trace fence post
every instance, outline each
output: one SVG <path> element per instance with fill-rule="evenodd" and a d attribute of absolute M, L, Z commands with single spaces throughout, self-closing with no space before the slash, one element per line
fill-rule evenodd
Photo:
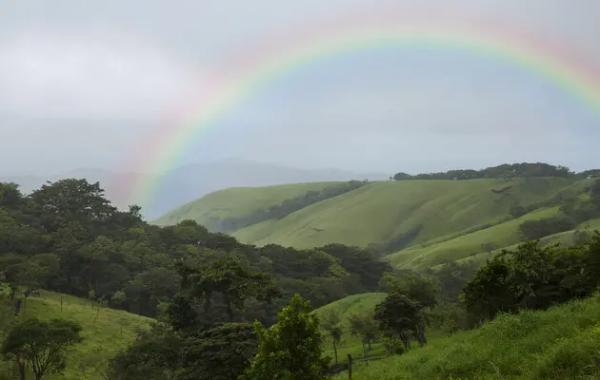
<path fill-rule="evenodd" d="M 352 371 L 353 359 L 351 355 L 352 354 L 348 354 L 348 380 L 352 380 Z"/>

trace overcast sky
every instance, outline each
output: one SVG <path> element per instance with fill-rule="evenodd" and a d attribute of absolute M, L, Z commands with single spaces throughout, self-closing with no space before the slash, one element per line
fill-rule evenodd
<path fill-rule="evenodd" d="M 600 72 L 600 2 L 596 0 L 416 0 L 412 1 L 320 0 L 209 0 L 20 0 L 0 2 L 0 174 L 49 174 L 84 167 L 124 170 L 128 157 L 162 128 L 177 127 L 179 111 L 224 67 L 235 66 L 234 57 L 259 49 L 274 36 L 314 29 L 313 25 L 341 19 L 347 14 L 385 14 L 392 4 L 423 13 L 456 14 L 454 22 L 494 22 L 530 32 L 567 47 Z M 223 114 L 212 128 L 191 144 L 181 164 L 203 162 L 234 157 L 306 168 L 333 168 L 383 172 L 413 172 L 483 166 L 516 161 L 547 161 L 580 170 L 600 166 L 600 115 L 568 92 L 516 66 L 450 50 L 378 48 L 318 61 L 286 74 Z"/>

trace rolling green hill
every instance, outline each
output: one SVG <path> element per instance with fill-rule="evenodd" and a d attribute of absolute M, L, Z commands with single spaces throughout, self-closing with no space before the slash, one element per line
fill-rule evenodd
<path fill-rule="evenodd" d="M 75 321 L 81 324 L 83 341 L 73 346 L 68 355 L 67 367 L 63 375 L 51 375 L 46 378 L 50 380 L 101 380 L 108 361 L 118 352 L 126 347 L 135 339 L 137 331 L 148 328 L 153 320 L 123 311 L 96 306 L 89 301 L 74 297 L 50 292 L 42 291 L 40 297 L 29 297 L 19 318 L 30 318 L 34 317 L 44 319 L 60 318 Z M 12 369 L 12 362 L 0 362 L 0 379 L 11 379 L 16 378 Z M 0 331 L 0 340 L 4 334 L 4 331 Z"/>
<path fill-rule="evenodd" d="M 395 267 L 404 268 L 428 268 L 445 262 L 458 260 L 478 254 L 495 251 L 500 248 L 507 247 L 523 241 L 518 226 L 526 220 L 536 220 L 555 216 L 558 212 L 558 207 L 541 208 L 522 216 L 487 228 L 457 236 L 448 240 L 420 246 L 411 247 L 389 255 L 385 258 Z"/>
<path fill-rule="evenodd" d="M 363 293 L 361 294 L 351 295 L 316 309 L 314 312 L 318 317 L 322 317 L 324 314 L 332 312 L 336 313 L 341 316 L 343 326 L 348 327 L 348 318 L 354 314 L 360 314 L 374 310 L 375 306 L 379 303 L 382 302 L 386 295 L 385 293 Z"/>
<path fill-rule="evenodd" d="M 416 347 L 402 355 L 355 365 L 353 380 L 364 380 L 475 379 L 479 380 L 494 379 L 540 379 L 551 380 L 574 379 L 600 379 L 600 295 L 586 300 L 570 302 L 544 311 L 525 311 L 516 315 L 503 315 L 475 330 L 460 332 L 450 336 L 433 338 L 428 345 L 422 348 Z M 335 379 L 347 379 L 347 373 L 341 373 Z"/>
<path fill-rule="evenodd" d="M 157 220 L 154 224 L 163 225 L 171 225 L 187 219 L 194 220 L 210 229 L 214 229 L 222 219 L 234 217 L 242 217 L 263 209 L 280 204 L 287 199 L 291 199 L 302 195 L 310 191 L 318 191 L 336 184 L 336 182 L 320 182 L 286 185 L 282 185 L 263 187 L 247 187 L 231 188 L 211 193 L 197 200 L 184 205 L 168 213 Z"/>
<path fill-rule="evenodd" d="M 575 179 L 553 178 L 516 178 L 512 179 L 483 179 L 459 181 L 447 180 L 423 180 L 370 183 L 343 194 L 314 203 L 278 219 L 274 218 L 236 230 L 232 234 L 243 242 L 261 245 L 272 243 L 301 248 L 315 247 L 333 242 L 365 247 L 371 244 L 389 244 L 398 248 L 439 240 L 443 240 L 504 222 L 511 218 L 509 212 L 516 205 L 525 206 L 542 202 L 567 189 L 575 183 Z M 243 216 L 262 208 L 269 207 L 298 196 L 305 192 L 333 184 L 301 184 L 260 188 L 230 189 L 214 193 L 172 212 L 157 222 L 161 224 L 175 223 L 187 218 L 192 218 L 210 227 L 217 225 L 220 219 L 233 216 Z"/>

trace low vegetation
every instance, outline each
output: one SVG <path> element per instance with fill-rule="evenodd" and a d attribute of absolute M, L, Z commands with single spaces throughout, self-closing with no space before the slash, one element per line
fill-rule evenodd
<path fill-rule="evenodd" d="M 364 363 L 358 363 L 354 366 L 353 379 L 360 380 L 462 379 L 482 380 L 509 379 L 543 379 L 552 380 L 575 379 L 597 379 L 600 375 L 600 311 L 600 298 L 596 296 L 585 300 L 574 301 L 542 311 L 523 311 L 518 314 L 503 314 L 479 328 L 433 339 L 423 348 L 413 349 L 401 355 Z M 343 380 L 348 378 L 347 373 L 341 373 L 334 379 Z"/>

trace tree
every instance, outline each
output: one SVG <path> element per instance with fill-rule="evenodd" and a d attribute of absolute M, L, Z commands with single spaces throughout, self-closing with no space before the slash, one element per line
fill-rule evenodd
<path fill-rule="evenodd" d="M 321 325 L 322 327 L 328 334 L 331 337 L 333 346 L 335 363 L 337 366 L 338 362 L 337 346 L 341 340 L 342 334 L 341 321 L 340 317 L 338 313 L 334 311 L 330 311 L 322 316 Z"/>
<path fill-rule="evenodd" d="M 366 356 L 367 347 L 370 352 L 372 342 L 378 337 L 379 333 L 377 322 L 374 318 L 373 313 L 366 313 L 362 314 L 354 314 L 349 317 L 350 327 L 352 335 L 359 337 L 361 341 L 363 348 L 363 355 Z"/>
<path fill-rule="evenodd" d="M 169 305 L 166 312 L 169 324 L 176 330 L 184 330 L 196 327 L 197 319 L 197 314 L 190 303 L 187 297 L 177 296 L 173 300 Z"/>
<path fill-rule="evenodd" d="M 319 320 L 311 312 L 309 303 L 296 294 L 292 298 L 288 306 L 284 307 L 278 314 L 277 323 L 268 329 L 256 322 L 255 327 L 259 337 L 259 349 L 243 379 L 248 380 L 321 380 L 326 378 L 325 374 L 329 360 L 322 357 L 321 345 L 322 339 L 319 329 Z"/>
<path fill-rule="evenodd" d="M 510 268 L 503 255 L 499 255 L 491 260 L 477 272 L 473 280 L 469 282 L 463 291 L 465 304 L 468 311 L 474 316 L 480 319 L 491 319 L 500 312 L 509 312 L 516 308 L 517 301 L 513 291 L 509 286 Z"/>
<path fill-rule="evenodd" d="M 524 309 L 543 309 L 555 304 L 589 295 L 595 290 L 597 282 L 597 272 L 594 274 L 593 256 L 595 239 L 582 247 L 562 248 L 557 245 L 545 247 L 538 242 L 529 242 L 521 245 L 514 251 L 505 251 L 491 260 L 478 271 L 474 279 L 468 283 L 463 292 L 467 309 L 472 315 L 480 319 L 491 319 L 501 312 L 514 312 Z"/>
<path fill-rule="evenodd" d="M 80 333 L 81 327 L 75 322 L 57 319 L 46 321 L 40 321 L 36 319 L 29 319 L 16 324 L 9 332 L 2 345 L 2 354 L 6 357 L 13 357 L 19 369 L 21 380 L 25 380 L 25 366 L 27 362 L 31 365 L 36 380 L 41 380 L 46 374 L 59 373 L 65 368 L 66 364 L 65 352 L 68 346 L 81 341 Z"/>
<path fill-rule="evenodd" d="M 180 267 L 180 273 L 182 277 L 182 288 L 187 289 L 191 296 L 202 300 L 204 304 L 204 311 L 208 314 L 212 306 L 215 294 L 220 295 L 225 306 L 226 313 L 229 320 L 233 320 L 234 314 L 234 309 L 241 310 L 246 300 L 251 297 L 260 301 L 269 302 L 280 294 L 271 277 L 264 273 L 251 271 L 235 257 L 219 258 L 200 268 L 194 268 L 187 266 Z"/>
<path fill-rule="evenodd" d="M 252 325 L 245 323 L 226 323 L 208 329 L 187 334 L 181 334 L 159 325 L 155 326 L 151 331 L 142 335 L 124 352 L 116 356 L 110 363 L 107 378 L 113 380 L 224 380 L 237 379 L 245 370 L 256 353 L 257 345 L 257 337 Z"/>
<path fill-rule="evenodd" d="M 258 338 L 252 325 L 247 323 L 225 323 L 204 331 L 195 336 L 186 337 L 182 345 L 182 364 L 176 380 L 227 380 L 239 378 L 244 372 L 257 352 Z"/>
<path fill-rule="evenodd" d="M 435 306 L 437 302 L 437 289 L 435 284 L 429 279 L 416 272 L 409 270 L 403 270 L 394 273 L 390 272 L 385 273 L 381 281 L 381 286 L 389 292 L 392 293 L 396 292 L 403 294 L 412 300 L 418 302 L 421 306 L 421 308 L 429 308 Z"/>
<path fill-rule="evenodd" d="M 99 227 L 114 215 L 117 211 L 104 196 L 104 191 L 98 183 L 90 184 L 86 179 L 65 179 L 52 183 L 48 183 L 32 193 L 30 197 L 35 207 L 41 223 L 50 231 L 54 231 L 69 222 L 77 222 L 88 228 Z"/>
<path fill-rule="evenodd" d="M 398 292 L 393 292 L 386 297 L 384 301 L 376 306 L 375 311 L 375 318 L 380 324 L 382 330 L 390 334 L 397 336 L 403 343 L 406 349 L 410 349 L 410 333 L 414 334 L 421 345 L 426 343 L 424 328 L 424 318 L 422 312 L 422 306 L 417 302 Z"/>

